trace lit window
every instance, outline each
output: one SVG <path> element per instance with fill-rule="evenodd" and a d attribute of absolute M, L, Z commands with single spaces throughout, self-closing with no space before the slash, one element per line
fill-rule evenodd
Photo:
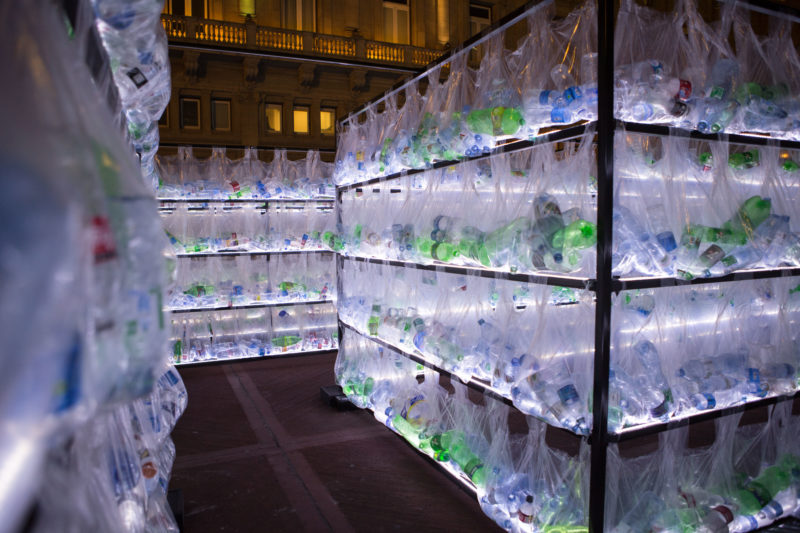
<path fill-rule="evenodd" d="M 195 98 L 184 97 L 180 99 L 180 116 L 181 128 L 186 129 L 200 129 L 200 98 Z"/>
<path fill-rule="evenodd" d="M 449 9 L 449 0 L 437 0 L 437 37 L 440 44 L 450 43 L 450 32 Z"/>
<path fill-rule="evenodd" d="M 335 134 L 335 122 L 336 110 L 333 108 L 322 108 L 320 112 L 320 130 L 323 135 L 331 135 Z"/>
<path fill-rule="evenodd" d="M 316 9 L 315 0 L 283 0 L 282 13 L 283 28 L 305 31 L 316 31 Z"/>
<path fill-rule="evenodd" d="M 198 18 L 206 18 L 206 0 L 168 0 L 165 2 L 164 13 L 183 16 L 192 16 Z"/>
<path fill-rule="evenodd" d="M 409 44 L 409 13 L 408 0 L 384 0 L 383 4 L 384 20 L 384 39 L 389 42 L 404 44 Z"/>
<path fill-rule="evenodd" d="M 211 115 L 212 129 L 218 131 L 231 131 L 230 110 L 230 100 L 214 99 L 211 105 Z"/>
<path fill-rule="evenodd" d="M 255 0 L 239 0 L 239 10 L 240 14 L 244 17 L 248 16 L 255 17 Z"/>
<path fill-rule="evenodd" d="M 309 134 L 309 108 L 306 106 L 295 106 L 293 110 L 293 123 L 294 133 L 299 134 Z"/>
<path fill-rule="evenodd" d="M 268 133 L 280 133 L 282 130 L 281 124 L 282 118 L 282 106 L 279 104 L 265 104 L 265 131 Z"/>

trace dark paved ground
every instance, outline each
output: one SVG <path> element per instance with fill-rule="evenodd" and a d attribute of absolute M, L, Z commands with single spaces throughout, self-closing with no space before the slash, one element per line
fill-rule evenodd
<path fill-rule="evenodd" d="M 480 510 L 477 502 L 364 410 L 337 411 L 320 401 L 319 388 L 333 383 L 334 353 L 302 357 L 180 368 L 189 392 L 189 405 L 173 434 L 178 453 L 170 487 L 182 490 L 184 499 L 184 529 L 185 533 L 224 531 L 238 532 L 327 531 L 346 532 L 415 531 L 500 531 Z"/>

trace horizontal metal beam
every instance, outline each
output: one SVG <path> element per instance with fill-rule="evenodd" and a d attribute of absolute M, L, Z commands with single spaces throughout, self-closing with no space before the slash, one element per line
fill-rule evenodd
<path fill-rule="evenodd" d="M 703 278 L 696 278 L 692 280 L 686 280 L 678 278 L 658 277 L 645 277 L 629 279 L 613 279 L 612 284 L 612 291 L 617 292 L 624 290 L 628 290 L 696 285 L 764 279 L 800 276 L 800 267 L 781 267 L 770 269 L 756 269 L 736 271 L 724 276 Z"/>
<path fill-rule="evenodd" d="M 180 363 L 175 363 L 175 366 L 183 368 L 188 367 L 225 364 L 230 363 L 244 363 L 260 361 L 265 361 L 271 359 L 275 359 L 295 357 L 310 356 L 337 352 L 338 347 L 322 350 L 311 350 L 295 352 L 279 353 L 255 357 L 246 357 L 223 359 L 217 359 Z"/>
<path fill-rule="evenodd" d="M 735 406 L 716 410 L 704 411 L 688 416 L 661 423 L 637 426 L 622 430 L 616 433 L 609 433 L 608 441 L 620 442 L 660 433 L 674 429 L 743 412 L 749 411 L 786 401 L 792 401 L 800 397 L 800 391 L 788 396 L 775 396 L 758 400 Z"/>
<path fill-rule="evenodd" d="M 498 146 L 489 152 L 472 157 L 457 160 L 436 162 L 430 167 L 419 169 L 411 169 L 405 170 L 385 176 L 372 178 L 362 181 L 337 187 L 338 194 L 353 189 L 394 180 L 407 176 L 478 160 L 502 154 L 509 153 L 531 148 L 535 146 L 574 139 L 592 131 L 595 122 L 591 121 L 542 134 L 534 139 L 530 140 L 515 140 Z"/>
<path fill-rule="evenodd" d="M 521 282 L 589 290 L 594 290 L 594 279 L 542 274 L 536 274 L 514 273 L 477 267 L 459 266 L 440 263 L 432 264 L 427 264 L 412 262 L 347 255 L 340 255 L 343 259 L 381 265 L 408 268 L 453 274 L 476 276 L 493 279 L 500 279 Z"/>
<path fill-rule="evenodd" d="M 165 310 L 173 314 L 194 313 L 219 311 L 240 310 L 276 307 L 280 307 L 334 303 L 333 299 L 325 299 L 323 300 L 310 300 L 300 301 L 278 302 L 262 302 L 239 305 L 233 305 L 206 307 L 184 308 L 168 308 Z"/>
<path fill-rule="evenodd" d="M 712 142 L 723 142 L 737 144 L 760 146 L 775 146 L 788 149 L 800 149 L 800 141 L 788 140 L 753 134 L 752 135 L 735 133 L 704 134 L 695 130 L 691 130 L 659 124 L 639 123 L 633 122 L 617 121 L 617 128 L 630 132 L 661 136 L 685 137 Z"/>
<path fill-rule="evenodd" d="M 454 377 L 468 387 L 507 405 L 516 408 L 511 400 L 492 389 L 488 386 L 473 378 L 466 382 L 462 381 L 452 373 L 438 366 L 419 355 L 412 353 L 406 349 L 395 345 L 383 339 L 373 336 L 369 336 L 360 331 L 356 328 L 339 319 L 340 324 L 346 329 L 350 330 L 362 337 L 366 338 L 375 343 L 384 347 L 395 351 L 407 358 L 432 370 L 442 375 L 449 377 Z"/>
<path fill-rule="evenodd" d="M 282 255 L 321 253 L 334 253 L 333 251 L 327 250 L 288 250 L 284 251 L 258 251 L 236 252 L 220 252 L 186 253 L 177 253 L 176 257 L 182 258 L 189 257 L 220 257 L 239 256 Z"/>

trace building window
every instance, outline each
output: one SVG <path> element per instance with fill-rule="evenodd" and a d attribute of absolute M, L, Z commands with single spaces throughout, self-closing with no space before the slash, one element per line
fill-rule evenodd
<path fill-rule="evenodd" d="M 384 39 L 389 42 L 401 44 L 410 44 L 409 36 L 410 34 L 409 25 L 409 13 L 408 0 L 384 0 L 383 4 L 384 20 Z"/>
<path fill-rule="evenodd" d="M 471 35 L 475 35 L 487 27 L 491 24 L 491 9 L 490 7 L 479 4 L 470 3 L 470 31 Z"/>
<path fill-rule="evenodd" d="M 200 129 L 200 99 L 192 97 L 182 97 L 180 100 L 180 116 L 181 128 L 186 129 Z"/>
<path fill-rule="evenodd" d="M 449 7 L 449 0 L 437 0 L 437 38 L 440 44 L 450 44 L 450 30 Z"/>
<path fill-rule="evenodd" d="M 316 31 L 316 9 L 315 0 L 283 0 L 283 4 L 282 15 L 284 28 L 302 31 Z"/>
<path fill-rule="evenodd" d="M 239 0 L 239 11 L 241 16 L 244 17 L 250 16 L 255 18 L 255 0 Z"/>
<path fill-rule="evenodd" d="M 165 107 L 165 108 L 158 121 L 159 127 L 168 128 L 169 128 L 169 106 Z"/>
<path fill-rule="evenodd" d="M 230 100 L 222 99 L 213 99 L 211 103 L 211 115 L 212 129 L 216 131 L 231 131 L 230 108 Z"/>
<path fill-rule="evenodd" d="M 294 106 L 293 111 L 293 130 L 295 134 L 308 134 L 310 130 L 309 123 L 309 106 Z"/>
<path fill-rule="evenodd" d="M 282 123 L 282 106 L 279 104 L 265 104 L 265 133 L 281 133 L 282 129 L 281 125 Z"/>
<path fill-rule="evenodd" d="M 321 134 L 326 135 L 335 135 L 335 122 L 336 112 L 335 108 L 321 108 L 320 113 L 320 126 Z"/>
<path fill-rule="evenodd" d="M 206 18 L 207 12 L 207 0 L 166 0 L 164 8 L 164 12 L 168 14 L 184 16 L 190 16 L 198 18 Z"/>

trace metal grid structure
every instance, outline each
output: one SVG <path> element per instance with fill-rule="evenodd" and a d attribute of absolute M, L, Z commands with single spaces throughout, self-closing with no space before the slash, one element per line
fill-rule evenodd
<path fill-rule="evenodd" d="M 597 158 L 597 257 L 595 278 L 582 278 L 559 275 L 511 273 L 472 267 L 441 264 L 432 265 L 341 255 L 337 255 L 337 271 L 341 272 L 347 262 L 355 261 L 460 274 L 469 274 L 498 279 L 586 289 L 595 293 L 595 347 L 592 404 L 593 425 L 587 442 L 591 445 L 589 508 L 589 531 L 600 532 L 604 530 L 607 450 L 609 443 L 626 441 L 799 398 L 800 392 L 791 395 L 770 397 L 727 408 L 702 412 L 665 422 L 640 425 L 614 433 L 608 432 L 608 414 L 612 293 L 633 289 L 654 288 L 800 276 L 800 267 L 744 270 L 718 277 L 687 280 L 664 277 L 647 277 L 623 279 L 612 276 L 612 229 L 614 174 L 614 135 L 616 130 L 659 136 L 683 136 L 710 142 L 726 142 L 744 145 L 778 147 L 800 151 L 800 142 L 767 137 L 725 133 L 711 134 L 660 125 L 621 121 L 614 117 L 614 42 L 616 5 L 614 0 L 598 0 L 597 20 L 598 40 L 598 120 L 549 132 L 534 139 L 506 143 L 487 153 L 457 161 L 442 161 L 424 169 L 413 169 L 337 187 L 337 222 L 341 224 L 341 199 L 344 192 L 352 190 L 359 192 L 374 186 L 391 186 L 392 181 L 419 173 L 524 149 L 537 145 L 565 141 L 579 137 L 594 127 Z M 525 18 L 526 14 L 544 0 L 532 0 L 441 57 L 410 78 L 400 82 L 382 95 L 359 107 L 340 121 L 340 127 L 368 109 L 423 78 L 458 53 L 478 45 Z M 758 12 L 785 17 L 800 23 L 800 10 L 765 0 L 738 0 L 739 4 Z M 396 351 L 416 362 L 447 376 L 449 372 L 404 349 L 371 336 L 373 342 Z M 475 379 L 465 385 L 512 407 L 511 401 Z M 339 340 L 346 328 L 362 334 L 339 319 Z M 342 295 L 342 275 L 336 275 L 340 302 Z M 776 531 L 783 526 L 775 524 Z"/>

